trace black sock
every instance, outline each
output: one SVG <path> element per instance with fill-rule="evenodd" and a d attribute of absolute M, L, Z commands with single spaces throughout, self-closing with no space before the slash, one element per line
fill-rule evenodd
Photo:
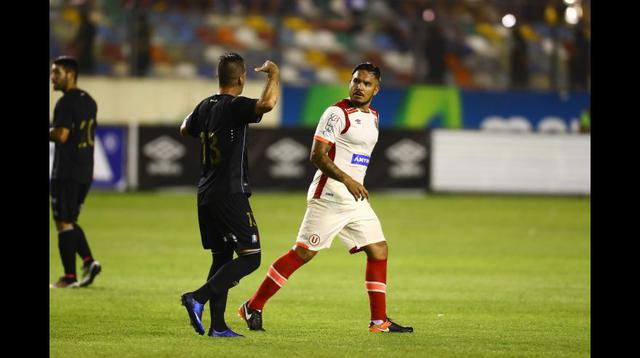
<path fill-rule="evenodd" d="M 209 272 L 207 276 L 207 282 L 211 279 L 220 268 L 232 260 L 233 256 L 233 249 L 227 251 L 215 253 L 212 250 L 212 263 Z M 197 290 L 193 292 L 195 300 L 200 303 L 204 304 L 211 299 L 210 292 L 202 286 Z"/>
<path fill-rule="evenodd" d="M 78 224 L 74 224 L 75 230 L 77 234 L 78 239 L 77 246 L 77 252 L 80 256 L 83 261 L 83 266 L 90 265 L 94 260 L 83 230 Z"/>
<path fill-rule="evenodd" d="M 66 278 L 71 278 L 72 275 L 75 280 L 76 274 L 76 260 L 75 256 L 77 244 L 77 237 L 75 234 L 74 230 L 67 230 L 58 233 L 58 246 L 60 255 L 64 269 Z"/>
<path fill-rule="evenodd" d="M 240 256 L 233 260 L 223 265 L 217 271 L 203 286 L 194 292 L 195 299 L 202 303 L 201 298 L 206 302 L 206 300 L 212 299 L 226 290 L 235 285 L 234 281 L 240 281 L 240 279 L 249 274 L 258 268 L 260 264 L 260 252 L 253 254 Z"/>
<path fill-rule="evenodd" d="M 211 322 L 211 326 L 215 331 L 220 332 L 227 330 L 228 328 L 225 321 L 224 316 L 226 308 L 228 293 L 228 289 L 218 295 L 214 299 L 210 301 Z"/>
<path fill-rule="evenodd" d="M 233 260 L 225 264 L 200 288 L 194 292 L 194 298 L 200 302 L 199 297 L 213 300 L 212 311 L 212 326 L 217 332 L 219 327 L 226 327 L 224 320 L 224 313 L 226 306 L 226 298 L 229 288 L 235 285 L 235 283 L 258 268 L 260 264 L 260 252 L 253 254 L 240 256 Z"/>
<path fill-rule="evenodd" d="M 228 327 L 224 319 L 224 314 L 226 307 L 228 293 L 228 289 L 224 294 L 221 294 L 214 300 L 209 301 L 211 328 L 219 332 L 226 330 Z M 212 252 L 212 264 L 208 275 L 207 280 L 211 279 L 219 269 L 233 259 L 233 249 L 227 251 L 216 253 Z"/>

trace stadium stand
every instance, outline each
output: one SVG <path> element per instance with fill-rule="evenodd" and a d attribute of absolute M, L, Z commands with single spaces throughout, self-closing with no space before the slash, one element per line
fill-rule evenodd
<path fill-rule="evenodd" d="M 50 5 L 50 58 L 64 53 L 79 56 L 81 49 L 78 30 L 88 21 L 95 26 L 93 42 L 93 74 L 103 76 L 142 76 L 158 78 L 182 78 L 213 77 L 218 56 L 227 51 L 241 51 L 250 64 L 270 57 L 281 64 L 283 82 L 290 85 L 327 84 L 342 83 L 349 78 L 351 65 L 365 59 L 378 63 L 383 70 L 385 85 L 400 86 L 422 83 L 453 85 L 461 88 L 498 90 L 513 88 L 510 71 L 517 56 L 528 76 L 524 88 L 537 90 L 570 89 L 587 89 L 589 80 L 590 0 L 554 1 L 463 0 L 459 1 L 330 0 L 228 1 L 200 0 L 179 1 L 51 0 Z M 429 69 L 438 69 L 441 61 L 444 69 L 442 78 L 434 77 Z M 516 37 L 524 40 L 520 55 L 514 55 Z M 514 14 L 516 24 L 509 24 L 508 14 Z M 90 14 L 84 21 L 83 13 Z"/>

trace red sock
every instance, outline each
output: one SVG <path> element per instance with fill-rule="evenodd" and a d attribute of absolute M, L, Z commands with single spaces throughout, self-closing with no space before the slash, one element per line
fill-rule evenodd
<path fill-rule="evenodd" d="M 387 319 L 386 310 L 386 284 L 387 264 L 387 260 L 376 260 L 367 258 L 367 261 L 365 286 L 367 290 L 369 297 L 371 316 L 371 320 L 381 320 L 385 321 Z"/>
<path fill-rule="evenodd" d="M 258 289 L 248 303 L 249 308 L 254 309 L 262 310 L 267 300 L 271 298 L 287 281 L 291 274 L 305 263 L 293 250 L 289 250 L 289 251 L 277 259 L 268 269 L 267 275 Z"/>

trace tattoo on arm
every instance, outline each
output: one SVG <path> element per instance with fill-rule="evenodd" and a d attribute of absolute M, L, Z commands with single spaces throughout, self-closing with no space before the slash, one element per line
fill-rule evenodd
<path fill-rule="evenodd" d="M 347 174 L 337 167 L 335 163 L 331 160 L 327 154 L 330 148 L 329 144 L 328 144 L 315 140 L 312 149 L 311 159 L 312 163 L 326 175 L 331 178 L 338 181 L 342 182 L 349 177 Z"/>

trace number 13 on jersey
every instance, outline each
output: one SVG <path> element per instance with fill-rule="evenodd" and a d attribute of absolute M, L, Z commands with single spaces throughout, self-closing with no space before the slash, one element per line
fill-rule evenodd
<path fill-rule="evenodd" d="M 206 165 L 208 156 L 211 165 L 215 165 L 219 164 L 222 158 L 221 152 L 217 146 L 218 144 L 218 139 L 215 132 L 209 132 L 208 134 L 203 131 L 199 134 L 202 150 L 202 164 Z"/>

